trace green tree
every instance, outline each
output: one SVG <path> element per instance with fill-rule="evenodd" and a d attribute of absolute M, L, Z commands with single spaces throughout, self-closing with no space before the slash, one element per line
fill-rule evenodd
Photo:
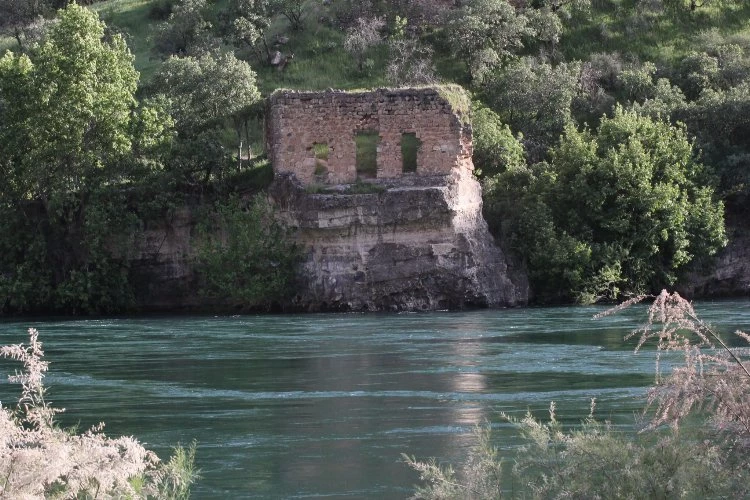
<path fill-rule="evenodd" d="M 19 49 L 23 50 L 27 49 L 27 42 L 30 32 L 35 27 L 35 23 L 50 11 L 51 6 L 47 0 L 0 0 L 0 33 L 7 33 L 15 39 Z"/>
<path fill-rule="evenodd" d="M 243 126 L 253 111 L 253 106 L 259 102 L 261 97 L 256 85 L 256 75 L 249 64 L 236 58 L 232 53 L 217 55 L 207 54 L 198 58 L 189 57 L 168 59 L 154 77 L 152 85 L 162 99 L 168 102 L 178 134 L 178 158 L 189 171 L 203 170 L 203 182 L 208 182 L 213 172 L 221 174 L 220 168 L 225 162 L 227 155 L 222 146 L 222 129 L 228 121 L 234 125 L 241 148 Z"/>
<path fill-rule="evenodd" d="M 343 45 L 345 50 L 355 58 L 359 71 L 362 71 L 367 60 L 367 55 L 372 48 L 380 44 L 383 39 L 380 31 L 384 28 L 385 24 L 384 19 L 377 17 L 371 18 L 358 18 L 354 24 L 347 30 Z"/>
<path fill-rule="evenodd" d="M 105 25 L 88 9 L 72 4 L 59 14 L 59 22 L 52 25 L 42 45 L 27 55 L 5 54 L 0 60 L 0 174 L 5 179 L 0 185 L 0 250 L 0 297 L 3 307 L 15 311 L 39 310 L 73 312 L 115 311 L 127 304 L 130 296 L 124 254 L 115 255 L 132 242 L 118 243 L 118 234 L 127 238 L 132 234 L 134 222 L 127 214 L 127 203 L 119 186 L 147 173 L 143 170 L 161 168 L 159 156 L 169 145 L 171 120 L 160 108 L 139 106 L 135 96 L 139 76 L 133 66 L 133 58 L 120 36 L 105 37 Z"/>
<path fill-rule="evenodd" d="M 579 88 L 580 64 L 576 62 L 553 65 L 543 60 L 526 56 L 489 75 L 483 92 L 491 107 L 512 130 L 522 133 L 525 147 L 533 162 L 543 158 L 548 148 L 552 147 L 559 137 L 566 125 L 572 123 L 572 104 Z"/>
<path fill-rule="evenodd" d="M 521 14 L 506 0 L 472 0 L 459 10 L 456 17 L 446 25 L 446 31 L 455 53 L 467 61 L 470 73 L 475 82 L 481 82 L 487 73 L 509 59 L 514 57 L 518 50 L 522 48 L 524 38 L 534 34 L 525 15 Z"/>
<path fill-rule="evenodd" d="M 479 177 L 488 177 L 508 170 L 525 167 L 526 163 L 525 152 L 523 146 L 518 138 L 514 137 L 509 127 L 501 122 L 499 115 L 475 102 L 472 114 L 473 144 L 474 148 L 473 155 L 473 161 L 476 168 L 474 173 Z"/>
<path fill-rule="evenodd" d="M 59 23 L 52 26 L 45 42 L 32 55 L 18 55 L 8 52 L 0 60 L 0 108 L 4 118 L 0 122 L 0 164 L 6 181 L 2 195 L 28 199 L 39 198 L 48 203 L 54 196 L 80 191 L 98 182 L 119 177 L 123 163 L 131 156 L 134 143 L 142 139 L 134 135 L 140 129 L 134 125 L 155 117 L 144 117 L 145 109 L 139 109 L 135 96 L 139 76 L 133 65 L 133 59 L 122 38 L 117 35 L 105 40 L 103 23 L 89 10 L 73 4 L 60 13 Z M 168 119 L 160 124 L 152 122 L 148 129 L 153 135 L 148 141 L 157 142 L 167 140 Z"/>
<path fill-rule="evenodd" d="M 210 49 L 214 41 L 211 31 L 212 25 L 207 19 L 207 13 L 208 5 L 207 0 L 181 0 L 173 9 L 167 20 L 160 24 L 154 38 L 154 47 L 157 52 L 166 56 L 174 54 L 185 55 L 200 55 Z"/>
<path fill-rule="evenodd" d="M 203 279 L 205 292 L 208 296 L 222 299 L 238 306 L 257 308 L 266 308 L 287 297 L 291 290 L 299 257 L 298 249 L 291 240 L 288 229 L 275 218 L 273 208 L 266 199 L 259 195 L 247 203 L 234 196 L 222 203 L 217 203 L 213 212 L 208 215 L 199 229 L 199 254 L 196 268 Z"/>
<path fill-rule="evenodd" d="M 723 219 L 723 204 L 714 200 L 713 190 L 707 186 L 705 168 L 697 159 L 683 127 L 645 117 L 617 107 L 612 118 L 603 118 L 597 131 L 567 126 L 559 144 L 551 151 L 549 164 L 540 164 L 519 180 L 507 175 L 498 179 L 495 189 L 499 207 L 506 207 L 515 215 L 514 236 L 528 260 L 537 293 L 551 297 L 574 297 L 586 301 L 602 298 L 616 298 L 623 293 L 652 291 L 676 280 L 678 271 L 691 261 L 712 255 L 726 243 Z M 516 187 L 520 195 L 513 197 Z"/>
<path fill-rule="evenodd" d="M 295 31 L 299 31 L 303 29 L 305 19 L 308 13 L 309 5 L 306 0 L 273 0 L 272 5 L 274 10 L 285 17 L 290 22 L 291 28 Z"/>
<path fill-rule="evenodd" d="M 272 3 L 268 0 L 231 0 L 225 12 L 221 13 L 223 28 L 227 41 L 238 47 L 244 47 L 251 50 L 259 62 L 268 62 L 271 58 L 270 28 L 275 13 Z"/>

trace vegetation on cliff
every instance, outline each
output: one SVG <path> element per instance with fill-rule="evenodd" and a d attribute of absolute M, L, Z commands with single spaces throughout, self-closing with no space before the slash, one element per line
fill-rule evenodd
<path fill-rule="evenodd" d="M 255 192 L 266 168 L 248 169 L 247 148 L 243 148 L 244 157 L 233 158 L 224 147 L 225 123 L 231 122 L 240 142 L 260 97 L 251 66 L 229 54 L 167 60 L 148 88 L 137 95 L 139 78 L 123 36 L 109 32 L 93 11 L 73 4 L 60 12 L 57 22 L 49 24 L 42 42 L 18 53 L 7 51 L 0 60 L 0 170 L 4 179 L 0 189 L 0 309 L 7 312 L 113 313 L 133 307 L 136 292 L 131 285 L 128 266 L 132 252 L 146 225 L 196 198 L 209 201 L 236 191 Z M 267 296 L 245 305 L 262 307 L 279 292 L 269 288 Z M 282 232 L 275 232 L 271 244 L 283 248 Z M 252 275 L 265 284 L 264 270 L 259 268 Z M 268 268 L 268 275 L 276 276 L 278 269 Z M 266 233 L 256 235 L 263 241 Z"/>
<path fill-rule="evenodd" d="M 558 145 L 549 150 L 548 160 L 529 166 L 509 158 L 509 168 L 486 179 L 487 214 L 492 222 L 502 221 L 505 226 L 498 229 L 526 256 L 536 293 L 546 299 L 575 299 L 581 302 L 595 302 L 601 299 L 611 300 L 676 281 L 678 270 L 695 258 L 705 259 L 725 244 L 722 203 L 714 201 L 714 191 L 707 186 L 705 167 L 697 160 L 683 128 L 617 107 L 610 118 L 604 116 L 595 131 L 567 126 Z"/>
<path fill-rule="evenodd" d="M 8 49 L 0 64 L 0 157 L 4 235 L 0 271 L 0 296 L 7 311 L 55 310 L 65 312 L 117 311 L 132 303 L 126 250 L 145 225 L 189 200 L 211 205 L 231 192 L 250 194 L 260 188 L 253 158 L 262 154 L 262 98 L 278 87 L 316 89 L 459 83 L 474 95 L 477 173 L 485 184 L 486 215 L 498 238 L 510 241 L 527 265 L 539 301 L 612 299 L 636 291 L 653 291 L 673 282 L 688 266 L 706 265 L 725 242 L 722 211 L 741 216 L 748 193 L 747 77 L 750 73 L 749 12 L 745 4 L 631 0 L 513 2 L 505 0 L 469 0 L 456 7 L 449 3 L 261 0 L 109 0 L 57 11 L 60 1 L 1 2 L 0 51 Z M 584 212 L 576 203 L 586 199 L 598 206 Z"/>

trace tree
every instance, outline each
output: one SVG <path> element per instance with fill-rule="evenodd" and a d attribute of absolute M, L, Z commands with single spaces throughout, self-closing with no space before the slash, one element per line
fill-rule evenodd
<path fill-rule="evenodd" d="M 495 210 L 505 208 L 516 218 L 512 232 L 518 245 L 527 257 L 536 292 L 544 296 L 573 297 L 588 301 L 604 297 L 612 299 L 624 293 L 652 291 L 675 281 L 678 272 L 691 261 L 711 256 L 726 243 L 723 219 L 723 204 L 714 200 L 713 189 L 708 186 L 705 168 L 697 159 L 683 127 L 645 117 L 617 107 L 612 118 L 603 118 L 596 132 L 568 125 L 559 144 L 550 152 L 550 162 L 537 165 L 524 177 L 501 175 L 489 196 L 501 200 Z"/>
<path fill-rule="evenodd" d="M 230 120 L 234 125 L 241 144 L 243 126 L 252 112 L 252 108 L 261 98 L 256 85 L 256 75 L 249 64 L 236 58 L 232 53 L 218 55 L 207 54 L 198 58 L 189 57 L 168 59 L 154 77 L 153 86 L 162 98 L 167 100 L 178 132 L 178 138 L 187 153 L 201 164 L 191 166 L 204 171 L 204 182 L 208 181 L 212 173 L 218 172 L 227 154 L 222 152 L 221 129 Z M 198 157 L 193 156 L 198 151 Z"/>
<path fill-rule="evenodd" d="M 302 30 L 307 13 L 308 3 L 306 0 L 273 0 L 273 10 L 287 18 L 290 23 L 292 30 L 297 31 Z"/>
<path fill-rule="evenodd" d="M 144 110 L 139 108 L 135 96 L 139 76 L 133 66 L 133 58 L 121 37 L 117 35 L 105 40 L 103 23 L 88 9 L 73 4 L 60 13 L 59 23 L 52 26 L 44 43 L 31 56 L 7 53 L 0 60 L 0 107 L 4 116 L 0 126 L 0 164 L 7 182 L 5 186 L 17 198 L 50 200 L 54 196 L 81 190 L 106 177 L 115 177 L 121 173 L 117 170 L 131 153 L 135 137 L 134 125 Z M 150 132 L 163 133 L 163 126 Z"/>
<path fill-rule="evenodd" d="M 647 312 L 648 322 L 625 338 L 639 337 L 636 352 L 646 343 L 656 343 L 655 385 L 649 388 L 643 412 L 647 426 L 632 434 L 595 419 L 596 400 L 592 398 L 589 416 L 578 426 L 567 430 L 556 417 L 556 404 L 551 402 L 547 423 L 536 418 L 528 411 L 523 419 L 501 415 L 517 428 L 525 443 L 515 454 L 512 480 L 503 474 L 507 461 L 492 444 L 492 430 L 488 424 L 475 429 L 476 442 L 454 472 L 453 466 L 439 464 L 433 459 L 423 462 L 402 454 L 405 463 L 419 472 L 422 485 L 416 487 L 414 498 L 426 500 L 481 499 L 515 498 L 700 498 L 748 498 L 750 481 L 750 376 L 747 344 L 750 336 L 737 330 L 738 341 L 745 347 L 731 348 L 696 313 L 691 303 L 678 295 L 663 291 L 657 296 L 638 296 L 597 315 L 595 319 L 612 314 L 648 298 L 654 299 Z M 671 355 L 669 363 L 659 363 L 664 351 L 682 351 L 684 362 Z"/>
<path fill-rule="evenodd" d="M 580 65 L 576 62 L 553 65 L 545 61 L 530 57 L 524 57 L 495 72 L 488 76 L 484 90 L 486 100 L 512 130 L 523 133 L 524 144 L 532 161 L 537 161 L 544 157 L 548 148 L 557 141 L 565 126 L 573 122 L 571 107 L 579 88 Z"/>
<path fill-rule="evenodd" d="M 509 59 L 515 57 L 516 51 L 522 48 L 524 37 L 533 35 L 533 31 L 528 25 L 528 18 L 520 13 L 506 0 L 472 0 L 459 10 L 456 18 L 449 22 L 446 29 L 455 53 L 466 60 L 473 80 L 480 83 L 487 73 Z"/>
<path fill-rule="evenodd" d="M 369 50 L 383 41 L 380 32 L 385 25 L 385 21 L 381 18 L 377 17 L 371 18 L 358 18 L 353 26 L 348 29 L 344 41 L 344 49 L 348 52 L 355 58 L 359 70 L 362 71 L 366 60 L 366 56 Z"/>
<path fill-rule="evenodd" d="M 48 1 L 44 0 L 0 0 L 0 33 L 7 33 L 15 39 L 21 51 L 27 48 L 26 43 L 30 32 L 35 26 L 39 19 L 50 11 L 51 7 Z"/>
<path fill-rule="evenodd" d="M 503 123 L 498 115 L 488 108 L 475 105 L 472 115 L 473 143 L 474 147 L 473 156 L 473 161 L 476 167 L 475 174 L 480 177 L 488 177 L 511 169 L 522 168 L 526 165 L 525 151 L 519 139 L 514 137 L 509 127 Z"/>
<path fill-rule="evenodd" d="M 109 438 L 102 433 L 103 422 L 79 435 L 75 429 L 63 429 L 54 417 L 65 409 L 56 408 L 45 400 L 46 389 L 42 383 L 50 362 L 44 360 L 44 352 L 36 329 L 30 328 L 29 343 L 0 346 L 0 358 L 12 359 L 23 363 L 23 370 L 8 377 L 10 383 L 19 383 L 22 388 L 16 408 L 0 407 L 0 427 L 3 437 L 0 447 L 0 472 L 3 478 L 2 495 L 14 498 L 46 498 L 50 497 L 85 498 L 95 497 L 144 499 L 148 498 L 177 499 L 189 497 L 191 484 L 199 477 L 194 467 L 195 444 L 187 448 L 178 446 L 169 462 L 163 462 L 152 452 L 145 449 L 142 444 L 132 437 Z"/>
<path fill-rule="evenodd" d="M 232 0 L 223 15 L 223 30 L 228 41 L 238 47 L 246 47 L 252 50 L 259 62 L 269 62 L 271 58 L 271 47 L 268 38 L 272 20 L 274 13 L 273 6 L 269 0 Z"/>
<path fill-rule="evenodd" d="M 199 228 L 197 270 L 205 281 L 205 292 L 210 296 L 224 299 L 236 305 L 269 308 L 274 302 L 284 299 L 290 293 L 300 255 L 299 250 L 290 238 L 289 230 L 277 220 L 271 204 L 259 194 L 248 203 L 233 196 L 223 203 L 217 203 L 214 210 Z"/>
<path fill-rule="evenodd" d="M 212 25 L 206 18 L 206 11 L 208 7 L 207 0 L 181 0 L 173 9 L 167 21 L 161 23 L 155 35 L 154 46 L 158 53 L 165 55 L 179 54 L 200 55 L 209 50 L 214 41 L 211 32 Z"/>
<path fill-rule="evenodd" d="M 436 71 L 432 59 L 433 52 L 431 48 L 420 44 L 418 39 L 410 37 L 409 38 L 399 37 L 388 41 L 389 55 L 389 60 L 386 72 L 388 82 L 396 86 L 419 85 L 431 84 L 437 81 Z"/>
<path fill-rule="evenodd" d="M 0 174 L 3 178 L 0 188 L 0 305 L 15 311 L 111 312 L 124 306 L 129 294 L 125 260 L 112 257 L 121 247 L 116 243 L 120 236 L 128 237 L 133 229 L 119 185 L 145 174 L 144 169 L 160 168 L 158 153 L 169 143 L 171 118 L 161 110 L 138 105 L 135 95 L 139 77 L 133 66 L 133 58 L 120 36 L 105 37 L 105 26 L 91 10 L 72 4 L 60 13 L 58 23 L 51 26 L 44 43 L 28 55 L 5 54 L 0 60 Z"/>

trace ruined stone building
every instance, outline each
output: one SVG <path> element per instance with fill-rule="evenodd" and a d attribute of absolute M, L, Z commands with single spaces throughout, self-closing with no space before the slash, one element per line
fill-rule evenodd
<path fill-rule="evenodd" d="M 277 176 L 269 193 L 306 252 L 294 306 L 309 310 L 423 310 L 524 304 L 528 298 L 528 284 L 522 272 L 515 272 L 490 235 L 482 215 L 481 188 L 473 176 L 471 130 L 468 120 L 468 100 L 461 88 L 449 87 L 348 92 L 334 91 L 316 92 L 276 91 L 267 102 L 267 150 Z"/>
<path fill-rule="evenodd" d="M 447 175 L 456 167 L 470 168 L 471 156 L 471 137 L 469 128 L 461 121 L 466 118 L 458 114 L 436 89 L 401 89 L 370 92 L 276 92 L 269 98 L 268 121 L 268 134 L 270 159 L 277 173 L 293 173 L 305 187 L 316 182 L 324 184 L 352 183 L 359 179 L 391 179 L 414 175 L 420 176 Z M 375 149 L 377 169 L 360 160 L 368 147 Z"/>

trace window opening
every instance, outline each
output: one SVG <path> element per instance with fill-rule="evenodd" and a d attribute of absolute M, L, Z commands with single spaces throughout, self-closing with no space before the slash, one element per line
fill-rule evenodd
<path fill-rule="evenodd" d="M 402 168 L 403 173 L 412 173 L 417 171 L 417 160 L 418 152 L 421 146 L 421 140 L 417 138 L 415 133 L 404 133 L 401 138 Z"/>
<path fill-rule="evenodd" d="M 377 149 L 380 139 L 378 132 L 370 130 L 357 131 L 355 136 L 356 152 L 356 170 L 358 178 L 377 178 Z"/>

